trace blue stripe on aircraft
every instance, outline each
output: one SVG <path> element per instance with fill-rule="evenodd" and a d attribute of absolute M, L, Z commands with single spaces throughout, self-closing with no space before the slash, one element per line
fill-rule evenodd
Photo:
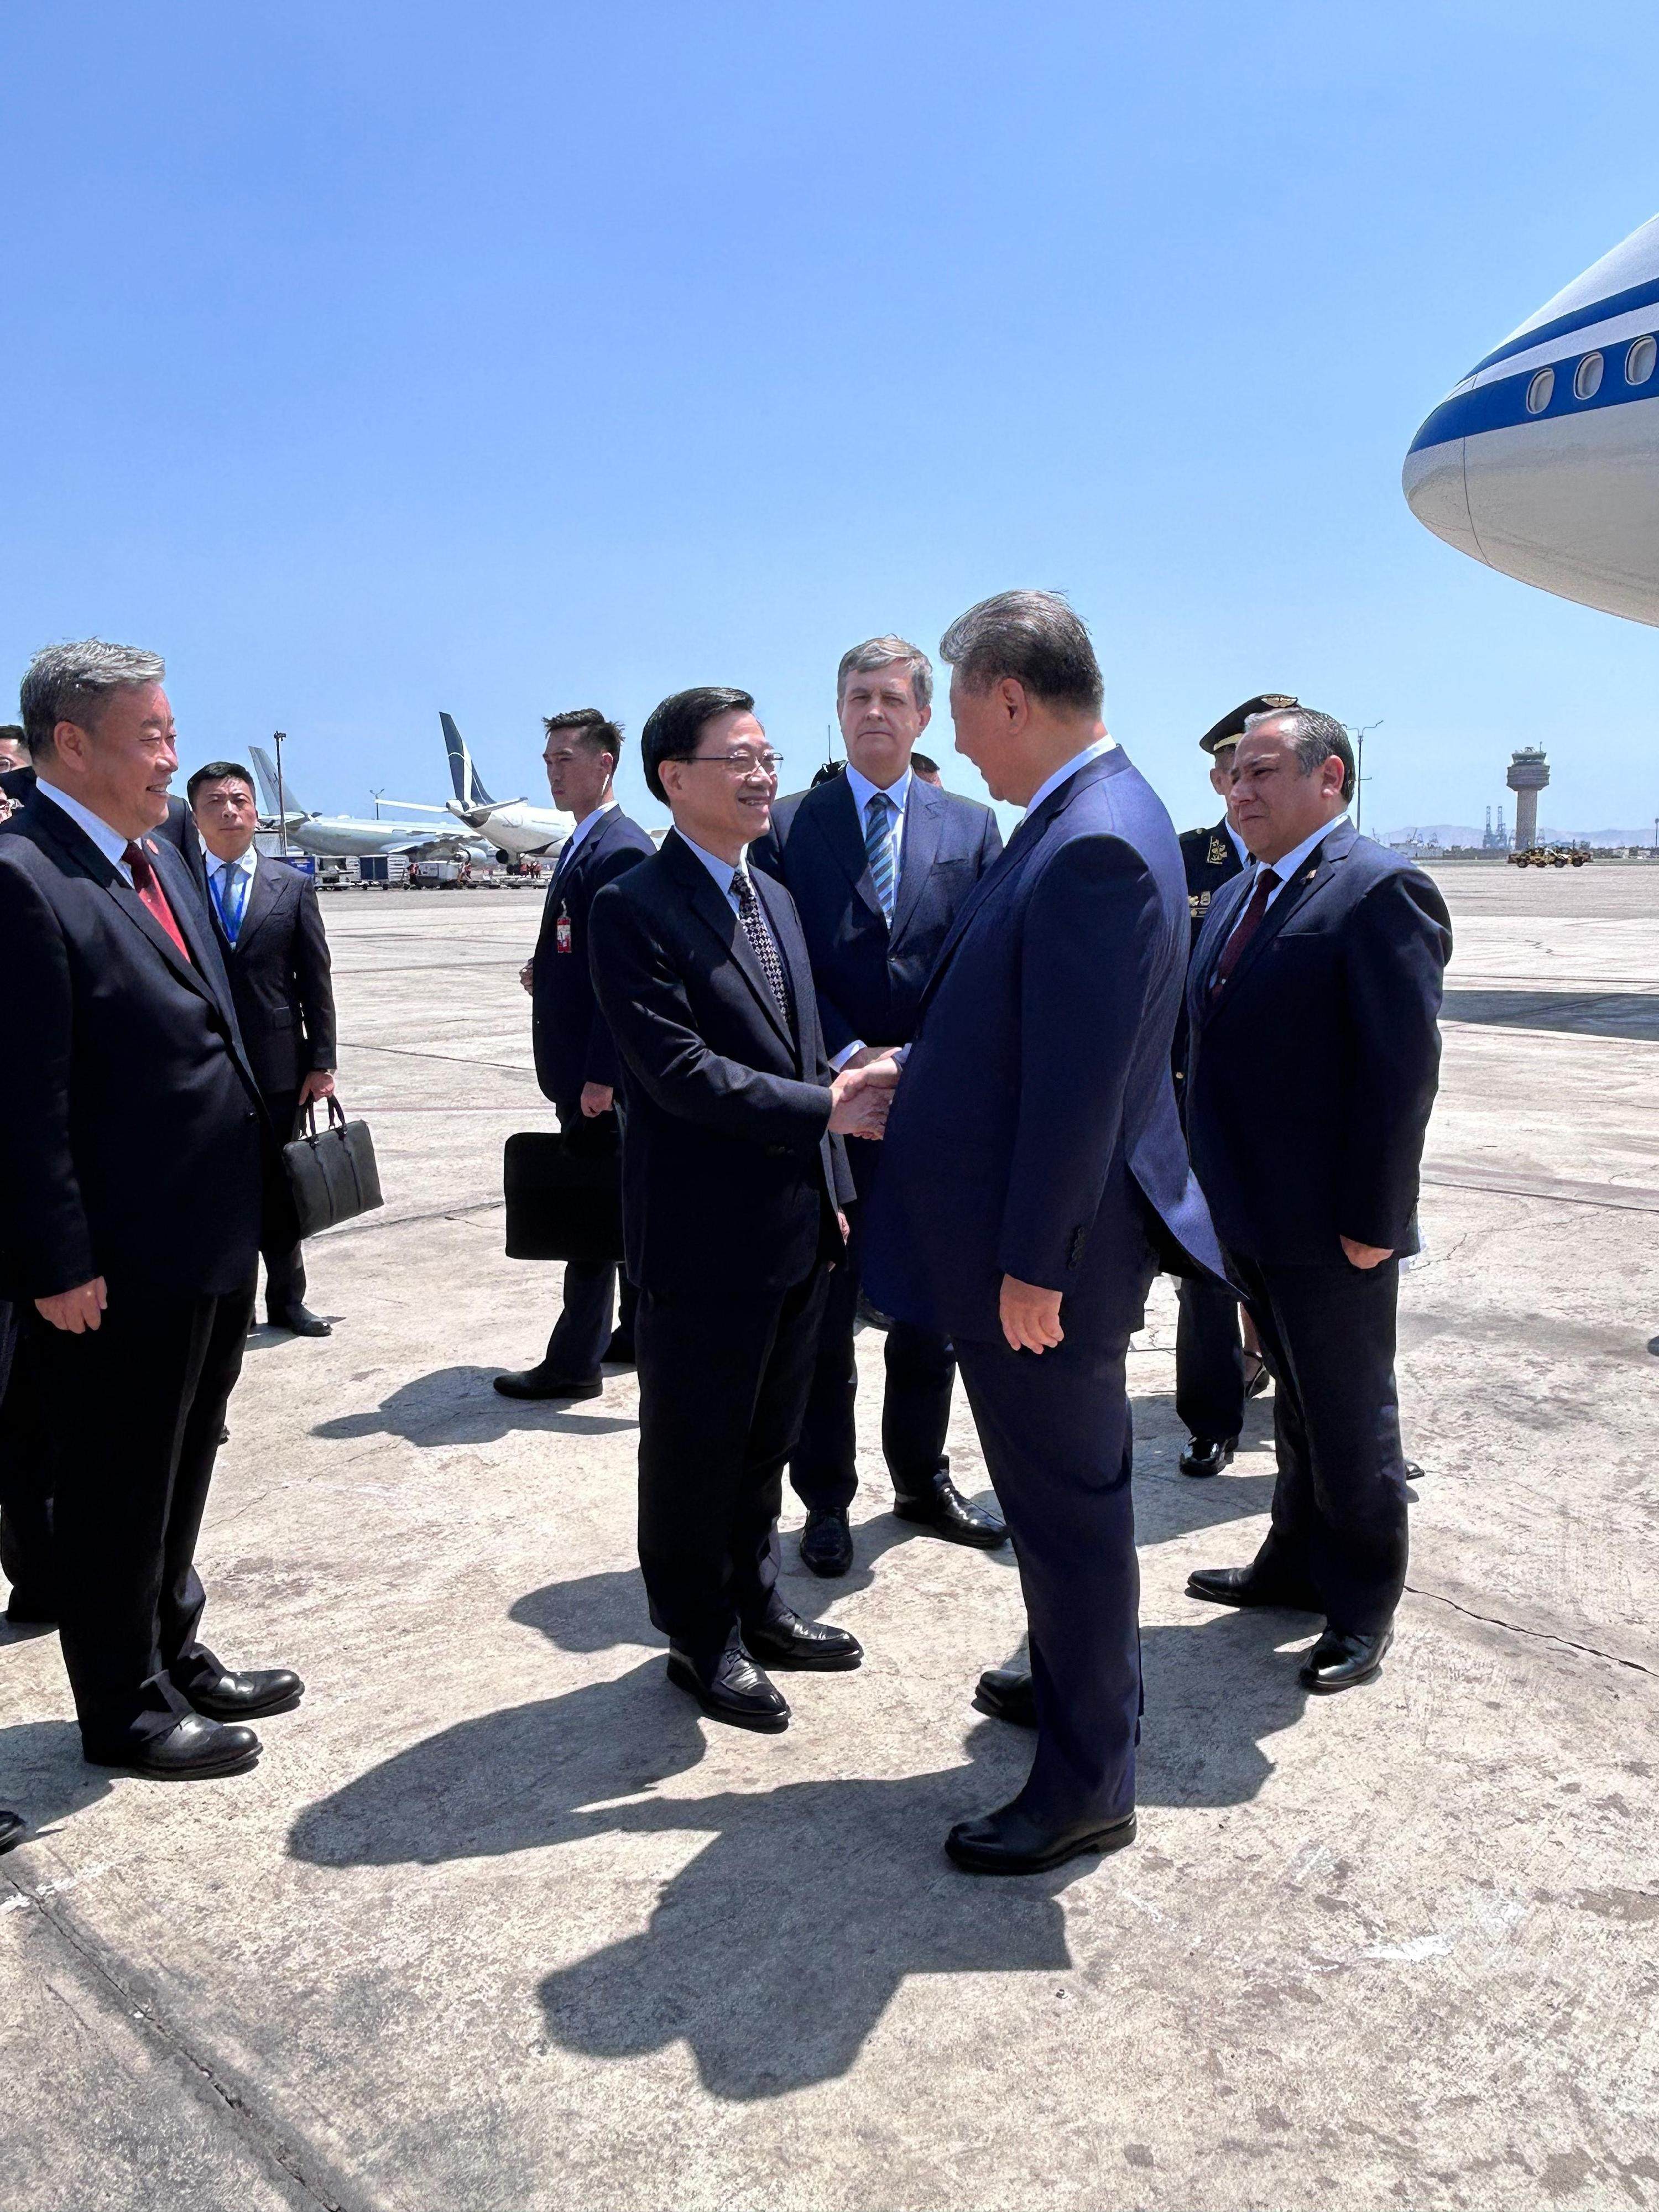
<path fill-rule="evenodd" d="M 1485 356 L 1468 374 L 1473 376 L 1503 361 L 1595 324 L 1659 302 L 1659 278 L 1655 278 L 1526 331 Z"/>
<path fill-rule="evenodd" d="M 1528 412 L 1525 397 L 1539 368 L 1498 380 L 1446 400 L 1429 416 L 1411 443 L 1412 453 L 1461 438 L 1504 428 L 1553 422 L 1567 416 L 1628 403 L 1659 398 L 1659 373 L 1633 387 L 1625 381 L 1624 365 L 1631 340 L 1606 351 L 1601 388 L 1589 398 L 1579 399 L 1573 393 L 1573 379 L 1582 356 L 1554 362 L 1555 381 L 1549 405 L 1534 415 Z"/>

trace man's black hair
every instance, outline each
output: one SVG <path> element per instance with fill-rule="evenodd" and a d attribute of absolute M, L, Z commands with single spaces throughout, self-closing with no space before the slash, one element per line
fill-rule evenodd
<path fill-rule="evenodd" d="M 706 686 L 684 690 L 660 702 L 648 718 L 641 734 L 641 757 L 647 786 L 653 796 L 666 805 L 666 796 L 659 775 L 660 764 L 669 759 L 688 759 L 695 756 L 702 730 L 710 720 L 730 713 L 752 711 L 756 702 L 749 692 L 732 687 Z"/>
<path fill-rule="evenodd" d="M 550 738 L 562 730 L 595 751 L 610 751 L 615 764 L 620 760 L 623 738 L 623 726 L 595 708 L 585 708 L 561 712 L 544 718 L 544 728 Z"/>
<path fill-rule="evenodd" d="M 189 778 L 186 786 L 186 799 L 192 811 L 197 791 L 207 783 L 234 778 L 242 781 L 258 803 L 258 792 L 253 775 L 248 769 L 240 763 L 226 761 L 216 761 L 200 766 Z"/>

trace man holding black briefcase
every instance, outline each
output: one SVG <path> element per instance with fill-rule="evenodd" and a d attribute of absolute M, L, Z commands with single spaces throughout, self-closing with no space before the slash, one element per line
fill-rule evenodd
<path fill-rule="evenodd" d="M 240 764 L 217 760 L 196 769 L 186 788 L 205 871 L 207 906 L 222 946 L 243 1042 L 278 1140 L 289 1139 L 300 1109 L 333 1095 L 336 1030 L 329 953 L 314 884 L 285 862 L 260 855 L 254 846 L 258 814 L 252 775 Z M 303 1337 L 326 1337 L 332 1325 L 305 1305 L 307 1279 L 301 1243 L 284 1232 L 277 1243 L 264 1245 L 267 1316 L 270 1325 Z"/>
<path fill-rule="evenodd" d="M 544 763 L 555 805 L 574 816 L 576 825 L 562 849 L 545 904 L 536 952 L 520 975 L 532 999 L 535 1064 L 540 1087 L 555 1105 L 568 1147 L 615 1162 L 619 1148 L 615 1047 L 592 988 L 588 960 L 588 915 L 597 892 L 656 850 L 647 833 L 623 812 L 611 787 L 623 743 L 621 727 L 592 708 L 545 717 Z M 617 1272 L 613 1261 L 572 1259 L 566 1264 L 562 1310 L 537 1366 L 494 1378 L 496 1390 L 512 1398 L 568 1401 L 596 1398 L 602 1391 L 601 1362 L 632 1364 L 635 1296 L 625 1279 L 622 1281 L 619 1327 L 611 1327 Z"/>

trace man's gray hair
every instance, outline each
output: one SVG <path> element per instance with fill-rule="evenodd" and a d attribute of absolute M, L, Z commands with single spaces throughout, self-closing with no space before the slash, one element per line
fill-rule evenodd
<path fill-rule="evenodd" d="M 146 650 L 92 639 L 46 647 L 34 655 L 21 682 L 20 702 L 25 735 L 32 756 L 37 759 L 50 753 L 55 725 L 65 720 L 92 727 L 112 694 L 124 688 L 159 684 L 166 676 L 162 656 Z"/>
<path fill-rule="evenodd" d="M 1246 719 L 1244 734 L 1269 721 L 1285 724 L 1303 775 L 1310 775 L 1329 757 L 1337 757 L 1343 765 L 1342 798 L 1352 801 L 1356 787 L 1356 771 L 1353 750 L 1345 726 L 1334 718 L 1321 711 L 1298 707 L 1261 713 Z"/>
<path fill-rule="evenodd" d="M 951 624 L 940 643 L 940 656 L 955 668 L 970 690 L 980 692 L 1003 677 L 1018 680 L 1033 696 L 1052 705 L 1099 714 L 1103 696 L 1103 679 L 1085 626 L 1060 592 L 1017 589 L 980 602 Z"/>
<path fill-rule="evenodd" d="M 845 652 L 837 668 L 836 698 L 839 703 L 849 676 L 854 672 L 866 673 L 901 662 L 908 669 L 915 705 L 923 710 L 930 706 L 933 695 L 933 666 L 927 654 L 906 640 L 890 634 L 867 640 Z"/>

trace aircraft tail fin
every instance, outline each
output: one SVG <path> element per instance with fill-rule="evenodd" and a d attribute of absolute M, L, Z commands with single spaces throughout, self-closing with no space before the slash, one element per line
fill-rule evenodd
<path fill-rule="evenodd" d="M 450 714 L 441 712 L 441 722 L 450 766 L 456 799 L 463 808 L 469 810 L 490 807 L 495 802 L 480 781 L 468 747 Z"/>
<path fill-rule="evenodd" d="M 282 796 L 279 801 L 277 770 L 270 755 L 263 747 L 254 746 L 249 750 L 266 812 L 272 817 L 281 816 L 285 804 L 289 817 L 303 816 L 306 811 L 298 799 L 290 781 L 285 774 L 282 779 Z"/>

